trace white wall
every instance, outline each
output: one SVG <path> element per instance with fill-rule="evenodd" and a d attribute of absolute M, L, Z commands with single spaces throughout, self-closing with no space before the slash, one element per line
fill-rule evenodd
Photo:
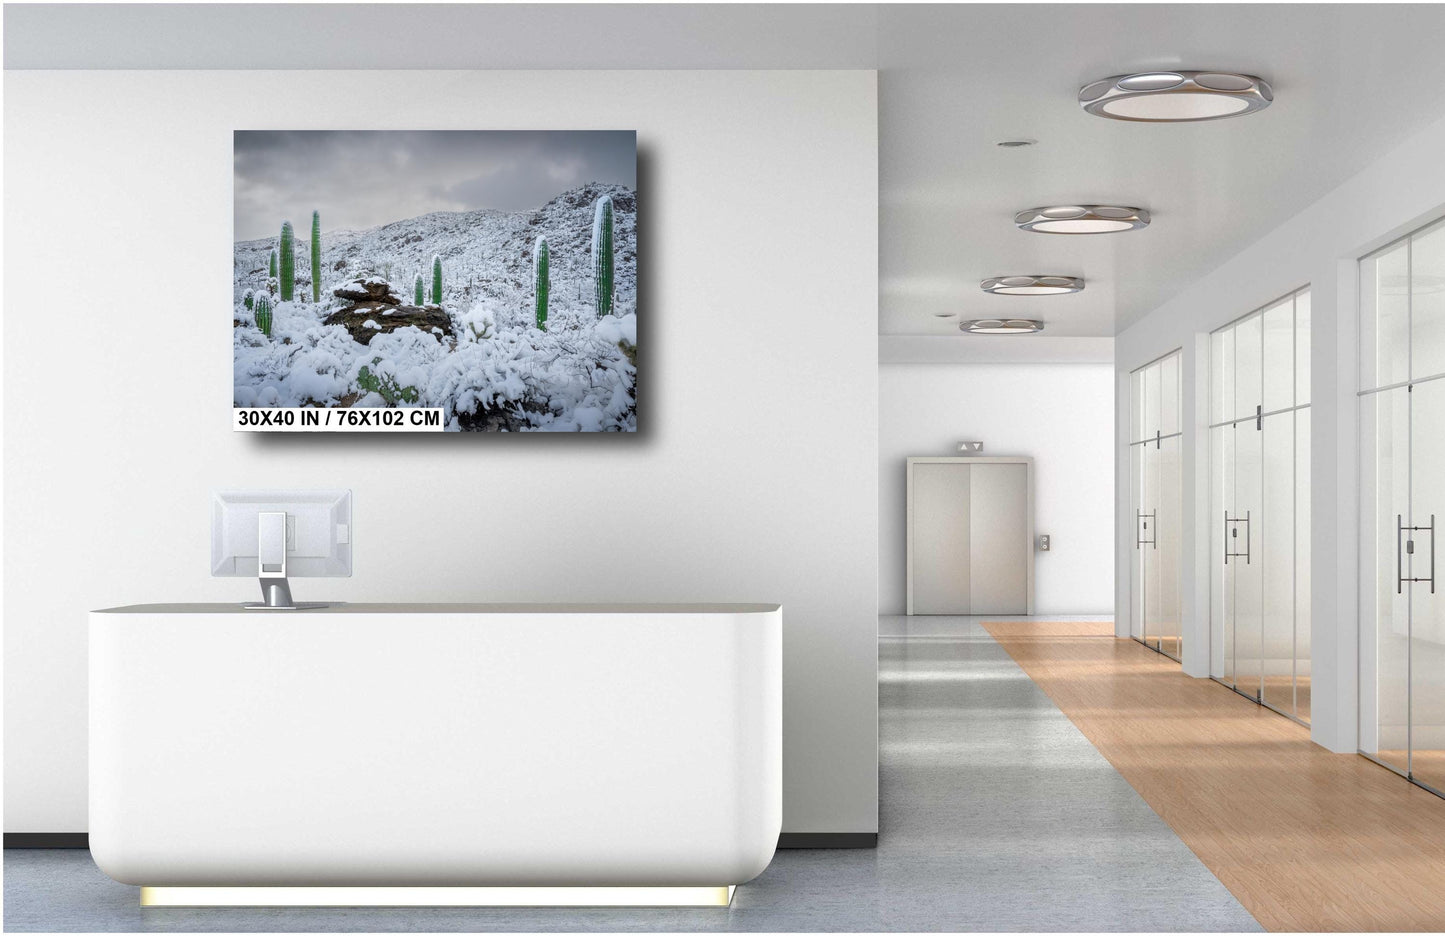
<path fill-rule="evenodd" d="M 253 599 L 254 582 L 208 578 L 208 492 L 215 487 L 351 486 L 356 496 L 355 578 L 296 583 L 297 598 L 428 601 L 495 600 L 781 601 L 784 607 L 785 831 L 864 832 L 877 830 L 876 548 L 877 544 L 877 86 L 874 72 L 7 72 L 5 111 L 5 690 L 5 830 L 73 832 L 86 829 L 86 610 L 136 602 Z M 640 154 L 640 433 L 633 437 L 329 437 L 233 433 L 230 428 L 231 139 L 233 128 L 637 128 Z"/>
<path fill-rule="evenodd" d="M 1117 633 L 1128 634 L 1128 583 L 1125 556 L 1133 520 L 1127 487 L 1128 372 L 1172 349 L 1183 348 L 1183 471 L 1185 490 L 1183 569 L 1185 671 L 1198 677 L 1208 675 L 1208 526 L 1194 520 L 1207 515 L 1207 333 L 1301 286 L 1312 287 L 1312 477 L 1311 481 L 1312 739 L 1340 752 L 1357 750 L 1358 680 L 1357 554 L 1358 528 L 1357 458 L 1357 258 L 1445 212 L 1445 173 L 1441 172 L 1441 153 L 1445 151 L 1445 120 L 1437 121 L 1412 137 L 1198 281 L 1120 335 L 1116 347 L 1116 479 Z"/>
<path fill-rule="evenodd" d="M 912 455 L 952 455 L 960 440 L 983 440 L 986 455 L 1029 455 L 1035 459 L 1035 530 L 1052 536 L 1051 552 L 1035 554 L 1035 613 L 1110 613 L 1113 605 L 1113 367 L 1105 363 L 884 363 L 879 374 L 880 540 L 880 612 L 899 615 L 905 611 L 906 495 L 905 458 Z"/>

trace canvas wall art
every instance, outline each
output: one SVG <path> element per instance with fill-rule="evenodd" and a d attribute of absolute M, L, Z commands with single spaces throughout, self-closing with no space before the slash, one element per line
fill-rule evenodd
<path fill-rule="evenodd" d="M 236 428 L 348 429 L 423 428 L 438 431 L 636 431 L 637 333 L 636 134 L 631 131 L 237 131 L 234 138 L 233 379 Z"/>

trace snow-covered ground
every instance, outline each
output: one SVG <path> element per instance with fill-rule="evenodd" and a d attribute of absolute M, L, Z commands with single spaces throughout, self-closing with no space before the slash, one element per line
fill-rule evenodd
<path fill-rule="evenodd" d="M 279 238 L 236 242 L 234 274 L 234 405 L 239 406 L 442 406 L 450 430 L 635 431 L 636 279 L 635 193 L 626 187 L 593 183 L 562 193 L 536 211 L 433 213 L 363 231 L 326 231 L 322 215 L 321 302 L 312 302 L 308 217 L 291 218 L 297 231 L 297 292 L 292 302 L 274 302 L 270 338 L 262 332 L 244 301 L 245 292 L 266 293 L 270 255 Z M 323 325 L 328 315 L 352 304 L 332 296 L 331 290 L 370 273 L 385 278 L 405 303 L 412 304 L 418 274 L 431 303 L 431 257 L 441 257 L 443 286 L 440 305 L 451 321 L 452 336 L 411 326 L 373 336 L 368 346 L 359 342 L 341 325 Z M 594 207 L 601 195 L 612 197 L 615 217 L 615 314 L 598 318 L 591 266 Z M 536 327 L 532 278 L 533 252 L 538 235 L 548 239 L 551 289 L 546 330 Z"/>

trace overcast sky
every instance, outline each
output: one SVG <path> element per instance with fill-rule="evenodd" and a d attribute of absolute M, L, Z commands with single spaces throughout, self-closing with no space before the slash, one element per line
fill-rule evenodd
<path fill-rule="evenodd" d="M 636 136 L 631 131 L 238 131 L 234 135 L 235 189 L 234 238 L 239 241 L 277 235 L 284 220 L 291 220 L 301 240 L 309 236 L 311 211 L 320 210 L 322 230 L 363 229 L 436 211 L 487 208 L 518 210 L 538 207 L 559 193 L 588 182 L 618 183 L 636 188 Z"/>

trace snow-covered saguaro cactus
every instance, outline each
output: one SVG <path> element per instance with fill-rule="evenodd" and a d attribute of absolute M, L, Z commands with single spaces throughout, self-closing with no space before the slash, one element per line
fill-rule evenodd
<path fill-rule="evenodd" d="M 414 305 L 419 307 L 425 305 L 425 294 L 424 281 L 422 276 L 419 272 L 415 277 L 414 290 Z"/>
<path fill-rule="evenodd" d="M 288 302 L 294 300 L 295 270 L 295 255 L 294 232 L 291 222 L 285 221 L 282 226 L 279 247 L 279 276 L 280 300 Z"/>
<path fill-rule="evenodd" d="M 243 304 L 246 309 L 250 310 L 254 309 L 255 291 L 248 288 L 243 295 Z"/>
<path fill-rule="evenodd" d="M 321 259 L 319 210 L 313 210 L 310 249 L 310 273 L 313 302 L 320 302 L 321 276 Z"/>
<path fill-rule="evenodd" d="M 442 283 L 442 272 L 441 261 L 439 255 L 434 255 L 432 261 L 432 275 L 431 298 L 432 303 L 439 305 L 441 304 Z"/>
<path fill-rule="evenodd" d="M 549 250 L 545 237 L 538 237 L 535 243 L 533 261 L 534 269 L 535 316 L 538 329 L 546 331 L 550 283 L 549 270 Z"/>
<path fill-rule="evenodd" d="M 275 278 L 278 276 L 278 266 L 277 253 L 275 249 L 273 249 L 270 254 L 269 265 L 269 278 Z"/>
<path fill-rule="evenodd" d="M 272 331 L 273 317 L 270 298 L 267 294 L 256 295 L 254 302 L 254 309 L 256 325 L 267 337 L 271 336 Z"/>
<path fill-rule="evenodd" d="M 612 313 L 614 293 L 614 211 L 611 196 L 604 196 L 596 203 L 592 236 L 592 265 L 597 313 L 599 318 Z"/>

